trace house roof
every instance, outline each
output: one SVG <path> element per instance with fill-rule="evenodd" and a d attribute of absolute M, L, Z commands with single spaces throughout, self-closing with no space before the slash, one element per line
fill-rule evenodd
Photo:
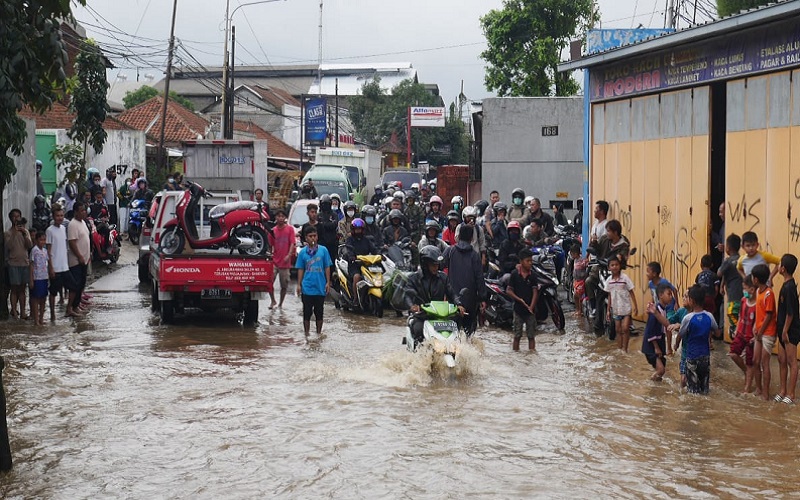
<path fill-rule="evenodd" d="M 400 154 L 405 151 L 404 147 L 400 143 L 398 137 L 397 132 L 393 131 L 391 136 L 389 140 L 378 148 L 378 152 L 379 151 L 383 153 L 394 154 Z"/>
<path fill-rule="evenodd" d="M 800 14 L 800 2 L 792 0 L 779 0 L 778 2 L 747 11 L 743 11 L 720 20 L 707 23 L 624 46 L 584 57 L 580 59 L 562 63 L 558 67 L 558 72 L 563 72 L 596 66 L 664 49 L 712 38 L 764 24 L 789 19 Z"/>
<path fill-rule="evenodd" d="M 39 114 L 27 107 L 23 108 L 19 113 L 20 117 L 31 119 L 36 122 L 36 129 L 57 129 L 66 130 L 71 128 L 76 115 L 70 111 L 67 107 L 59 102 L 54 102 L 51 108 L 43 114 Z M 135 130 L 113 116 L 107 116 L 103 124 L 103 128 L 107 130 Z"/>
<path fill-rule="evenodd" d="M 208 132 L 210 125 L 209 121 L 171 100 L 168 100 L 167 114 L 165 132 L 165 142 L 174 144 L 186 140 L 195 140 L 205 138 Z M 140 104 L 121 113 L 117 118 L 122 122 L 137 130 L 144 131 L 149 139 L 157 141 L 160 131 L 163 102 L 162 96 L 156 96 Z"/>
<path fill-rule="evenodd" d="M 260 85 L 256 85 L 251 89 L 255 92 L 265 101 L 277 108 L 281 110 L 284 104 L 288 104 L 294 106 L 300 106 L 300 102 L 285 90 L 275 87 L 265 87 Z"/>
<path fill-rule="evenodd" d="M 268 157 L 290 159 L 299 159 L 300 152 L 252 122 L 235 120 L 234 123 L 234 131 L 248 136 L 252 136 L 253 139 L 263 140 L 267 141 L 267 149 Z"/>

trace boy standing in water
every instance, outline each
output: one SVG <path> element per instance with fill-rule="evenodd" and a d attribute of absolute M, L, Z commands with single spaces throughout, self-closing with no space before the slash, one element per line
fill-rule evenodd
<path fill-rule="evenodd" d="M 797 257 L 791 254 L 782 255 L 779 271 L 784 281 L 780 291 L 777 309 L 777 330 L 779 337 L 780 392 L 775 399 L 787 404 L 794 404 L 796 383 L 798 375 L 797 352 L 797 346 L 800 341 L 800 319 L 797 286 L 793 276 L 798 263 Z"/>
<path fill-rule="evenodd" d="M 313 313 L 315 317 L 317 335 L 322 334 L 324 302 L 330 286 L 330 269 L 332 262 L 326 247 L 318 245 L 318 236 L 316 227 L 311 226 L 306 229 L 305 235 L 307 246 L 300 251 L 296 261 L 297 275 L 297 294 L 301 296 L 303 305 L 303 323 L 305 336 L 308 337 L 310 332 L 310 320 Z"/>
<path fill-rule="evenodd" d="M 535 352 L 535 337 L 536 319 L 534 313 L 539 294 L 539 290 L 535 282 L 535 278 L 532 274 L 532 252 L 528 249 L 522 249 L 518 255 L 520 264 L 511 272 L 509 284 L 506 291 L 509 297 L 514 300 L 513 315 L 513 351 L 519 351 L 521 338 L 524 330 L 528 338 L 529 350 Z"/>
<path fill-rule="evenodd" d="M 770 271 L 766 264 L 758 264 L 752 268 L 751 276 L 754 284 L 757 288 L 756 307 L 756 320 L 754 336 L 755 340 L 754 357 L 757 394 L 759 387 L 758 381 L 760 378 L 760 396 L 764 401 L 769 401 L 769 388 L 771 380 L 770 365 L 771 354 L 775 344 L 777 331 L 775 318 L 776 304 L 773 291 L 767 284 L 770 278 Z"/>
<path fill-rule="evenodd" d="M 634 284 L 628 276 L 621 271 L 621 262 L 615 256 L 607 261 L 611 276 L 606 285 L 606 291 L 609 295 L 609 301 L 608 322 L 613 319 L 616 331 L 618 348 L 627 353 L 630 335 L 631 314 L 638 315 L 638 307 L 634 291 Z"/>
<path fill-rule="evenodd" d="M 721 280 L 720 287 L 720 293 L 726 297 L 727 301 L 727 306 L 726 310 L 729 323 L 729 334 L 731 339 L 735 338 L 743 295 L 742 277 L 737 269 L 738 261 L 740 257 L 741 238 L 737 234 L 732 234 L 727 237 L 725 245 L 725 251 L 728 257 L 723 261 L 717 273 L 718 278 Z"/>
<path fill-rule="evenodd" d="M 645 327 L 641 351 L 645 356 L 649 364 L 656 370 L 650 378 L 654 381 L 661 381 L 665 372 L 666 360 L 665 354 L 666 350 L 666 329 L 669 325 L 666 315 L 666 307 L 674 301 L 672 286 L 666 283 L 662 283 L 656 288 L 657 302 L 649 304 L 647 310 L 649 316 Z"/>
<path fill-rule="evenodd" d="M 754 329 L 756 313 L 756 298 L 757 290 L 752 281 L 752 276 L 747 276 L 743 282 L 743 298 L 738 308 L 738 320 L 728 355 L 742 371 L 745 376 L 743 394 L 748 394 L 753 390 L 754 372 Z M 759 394 L 760 392 L 760 377 L 756 379 Z M 741 358 L 744 352 L 744 359 Z"/>
<path fill-rule="evenodd" d="M 696 394 L 708 394 L 710 378 L 710 348 L 711 336 L 717 329 L 717 324 L 712 314 L 704 310 L 704 305 L 706 294 L 702 286 L 694 285 L 688 289 L 689 301 L 692 311 L 682 320 L 679 335 L 685 346 L 686 356 L 686 375 L 688 392 Z"/>

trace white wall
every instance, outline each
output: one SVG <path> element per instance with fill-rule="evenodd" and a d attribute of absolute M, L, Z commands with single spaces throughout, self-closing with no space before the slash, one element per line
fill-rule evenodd
<path fill-rule="evenodd" d="M 3 211 L 1 215 L 4 229 L 8 228 L 9 221 L 6 214 L 13 208 L 18 208 L 23 212 L 23 216 L 30 222 L 33 209 L 33 200 L 36 194 L 36 185 L 35 162 L 36 158 L 35 143 L 35 121 L 25 119 L 27 137 L 24 144 L 24 149 L 21 155 L 13 158 L 17 170 L 16 174 L 12 176 L 10 184 L 6 186 L 2 194 L 3 198 Z"/>
<path fill-rule="evenodd" d="M 116 165 L 127 165 L 129 169 L 124 173 L 118 174 L 118 179 L 123 180 L 130 175 L 131 169 L 136 168 L 145 173 L 146 163 L 146 138 L 144 132 L 139 131 L 111 130 L 107 132 L 107 137 L 102 154 L 96 155 L 90 146 L 87 157 L 87 168 L 93 167 L 97 169 L 103 174 L 107 168 Z M 49 130 L 56 134 L 56 141 L 57 145 L 67 144 L 73 141 L 67 136 L 67 130 Z M 66 171 L 60 167 L 57 176 L 59 181 L 63 180 Z"/>

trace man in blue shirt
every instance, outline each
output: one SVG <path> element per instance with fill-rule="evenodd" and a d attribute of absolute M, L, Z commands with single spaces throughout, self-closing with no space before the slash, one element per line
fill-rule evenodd
<path fill-rule="evenodd" d="M 317 336 L 321 334 L 323 322 L 323 305 L 330 286 L 330 268 L 332 264 L 331 257 L 326 247 L 318 245 L 318 236 L 316 228 L 312 226 L 306 229 L 305 237 L 307 245 L 300 252 L 296 259 L 297 277 L 297 294 L 301 296 L 303 305 L 303 318 L 304 332 L 307 337 L 310 331 L 310 321 L 312 314 L 315 315 Z"/>

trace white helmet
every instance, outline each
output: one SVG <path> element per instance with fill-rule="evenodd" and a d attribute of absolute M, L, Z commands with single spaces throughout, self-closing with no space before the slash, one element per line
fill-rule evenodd
<path fill-rule="evenodd" d="M 404 202 L 405 200 L 405 194 L 402 190 L 398 190 L 394 192 L 393 197 L 400 200 Z"/>
<path fill-rule="evenodd" d="M 536 197 L 530 196 L 526 196 L 524 200 L 524 205 L 529 205 L 535 198 Z"/>
<path fill-rule="evenodd" d="M 476 217 L 477 219 L 478 213 L 478 208 L 474 206 L 468 206 L 463 209 L 462 216 L 462 218 L 465 219 L 468 217 Z"/>
<path fill-rule="evenodd" d="M 454 204 L 459 203 L 457 204 L 463 205 L 464 203 L 463 198 L 459 195 L 455 195 L 457 196 L 453 196 L 451 200 L 451 204 Z"/>
<path fill-rule="evenodd" d="M 418 183 L 412 183 L 410 187 L 411 190 L 419 190 L 420 188 L 420 184 Z"/>

